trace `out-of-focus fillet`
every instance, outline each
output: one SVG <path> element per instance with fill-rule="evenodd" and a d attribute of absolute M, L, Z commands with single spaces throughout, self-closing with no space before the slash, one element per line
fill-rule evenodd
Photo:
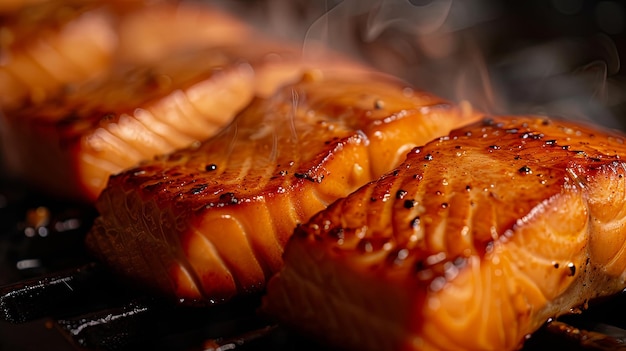
<path fill-rule="evenodd" d="M 298 81 L 306 68 L 331 65 L 304 59 L 290 47 L 257 40 L 254 45 L 220 47 L 168 56 L 150 65 L 120 65 L 106 77 L 77 86 L 60 97 L 1 116 L 1 133 L 5 163 L 11 173 L 53 194 L 93 202 L 107 183 L 109 175 L 117 173 L 155 155 L 171 152 L 208 138 L 229 122 L 235 114 L 251 101 L 254 96 L 270 94 L 283 84 Z M 356 71 L 362 69 L 359 65 L 332 59 L 335 66 Z"/>
<path fill-rule="evenodd" d="M 187 301 L 220 302 L 239 294 L 255 292 L 264 288 L 266 280 L 282 266 L 283 246 L 294 227 L 338 198 L 343 196 L 395 166 L 409 149 L 447 132 L 452 128 L 474 118 L 468 108 L 463 111 L 434 96 L 414 90 L 390 78 L 372 74 L 320 74 L 313 72 L 297 84 L 282 88 L 274 95 L 264 99 L 257 99 L 236 117 L 224 131 L 198 145 L 149 161 L 112 177 L 96 204 L 100 215 L 87 238 L 88 247 L 105 263 L 140 286 L 152 288 L 162 294 Z"/>
<path fill-rule="evenodd" d="M 57 1 L 21 8 L 13 13 L 0 17 L 0 108 L 18 108 L 25 104 L 42 101 L 50 94 L 57 91 L 65 84 L 77 82 L 97 76 L 108 67 L 117 44 L 114 20 L 113 15 L 106 6 L 100 6 L 97 2 L 67 3 Z"/>
<path fill-rule="evenodd" d="M 66 86 L 106 75 L 116 64 L 148 64 L 168 56 L 191 49 L 240 44 L 249 39 L 252 32 L 248 26 L 216 8 L 192 3 L 164 2 L 151 3 L 141 0 L 86 1 L 67 0 L 63 1 L 48 1 L 23 7 L 4 15 L 0 12 L 0 109 L 16 109 L 54 97 L 65 92 Z"/>
<path fill-rule="evenodd" d="M 626 175 L 624 135 L 574 123 L 538 117 L 498 117 L 464 127 L 409 153 L 407 159 L 393 171 L 333 204 L 297 229 L 285 249 L 285 267 L 268 283 L 268 294 L 264 299 L 263 310 L 296 329 L 336 346 L 356 350 L 506 350 L 519 348 L 527 336 L 541 326 L 548 318 L 564 314 L 594 298 L 620 292 L 626 284 Z"/>
<path fill-rule="evenodd" d="M 52 0 L 3 0 L 0 4 L 0 14 L 11 14 L 25 7 L 40 3 L 51 1 Z"/>

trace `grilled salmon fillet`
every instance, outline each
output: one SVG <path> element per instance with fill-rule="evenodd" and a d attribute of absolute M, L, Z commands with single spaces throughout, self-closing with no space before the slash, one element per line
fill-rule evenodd
<path fill-rule="evenodd" d="M 11 39 L 7 46 L 7 59 L 0 66 L 0 90 L 7 89 L 0 116 L 0 138 L 4 166 L 11 176 L 22 179 L 53 195 L 92 203 L 104 187 L 109 176 L 135 165 L 140 161 L 184 147 L 209 137 L 230 121 L 234 114 L 250 102 L 254 96 L 267 96 L 284 84 L 296 82 L 306 69 L 320 68 L 330 72 L 337 69 L 349 71 L 370 70 L 360 64 L 320 47 L 316 55 L 303 56 L 300 48 L 290 43 L 273 41 L 254 33 L 249 26 L 217 8 L 188 2 L 102 1 L 69 1 L 49 2 L 24 9 L 5 25 Z M 103 55 L 101 64 L 84 45 L 65 43 L 66 39 L 97 41 L 98 31 L 86 25 L 101 24 L 114 44 Z M 94 75 L 75 74 L 77 70 Z M 102 21 L 94 21 L 93 16 L 98 16 Z M 79 61 L 73 54 L 83 55 Z"/>
<path fill-rule="evenodd" d="M 39 102 L 66 84 L 77 82 L 97 76 L 103 72 L 109 65 L 116 47 L 115 19 L 110 9 L 96 2 L 68 2 L 57 1 L 21 7 L 0 17 L 0 109 L 18 108 L 26 104 Z"/>
<path fill-rule="evenodd" d="M 4 110 L 18 109 L 32 104 L 36 104 L 64 93 L 68 86 L 106 75 L 118 64 L 146 64 L 159 60 L 166 55 L 170 56 L 191 49 L 240 44 L 250 40 L 253 31 L 249 26 L 217 8 L 186 2 L 171 1 L 165 2 L 150 2 L 142 0 L 85 1 L 77 0 L 28 2 L 8 13 L 2 13 L 0 4 L 0 107 Z"/>
<path fill-rule="evenodd" d="M 475 116 L 467 109 L 460 109 L 432 95 L 413 90 L 396 80 L 374 74 L 361 73 L 325 74 L 311 71 L 299 83 L 282 88 L 276 94 L 264 99 L 257 99 L 237 116 L 230 125 L 216 136 L 194 146 L 149 161 L 112 177 L 96 204 L 100 214 L 87 238 L 87 245 L 103 262 L 141 286 L 153 288 L 161 294 L 186 301 L 215 303 L 227 300 L 236 295 L 257 292 L 264 288 L 266 280 L 281 267 L 283 247 L 294 227 L 338 198 L 343 196 L 395 166 L 409 149 L 446 132 Z"/>
<path fill-rule="evenodd" d="M 95 200 L 105 186 L 109 176 L 160 154 L 171 152 L 208 138 L 230 122 L 233 116 L 256 96 L 265 96 L 272 93 L 281 85 L 298 81 L 305 69 L 332 65 L 324 62 L 333 59 L 333 66 L 355 71 L 366 69 L 343 58 L 344 63 L 331 55 L 326 58 L 308 60 L 291 46 L 257 39 L 255 45 L 236 45 L 197 50 L 164 57 L 156 63 L 138 66 L 133 64 L 120 65 L 104 78 L 84 83 L 56 98 L 0 116 L 0 133 L 3 145 L 4 160 L 10 173 L 55 195 L 91 202 Z"/>
<path fill-rule="evenodd" d="M 541 326 L 548 318 L 564 314 L 591 299 L 619 292 L 626 286 L 626 176 L 624 135 L 574 123 L 538 117 L 494 117 L 456 130 L 446 136 L 411 151 L 404 162 L 394 170 L 330 206 L 297 229 L 285 249 L 283 269 L 269 283 L 262 307 L 265 312 L 303 332 L 342 348 L 358 350 L 506 350 L 519 348 L 526 337 Z"/>

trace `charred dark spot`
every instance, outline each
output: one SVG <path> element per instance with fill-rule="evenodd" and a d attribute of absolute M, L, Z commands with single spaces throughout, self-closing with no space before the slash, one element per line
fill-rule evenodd
<path fill-rule="evenodd" d="M 309 236 L 309 234 L 303 227 L 301 223 L 297 224 L 295 229 L 294 230 L 294 236 L 298 237 L 305 238 Z"/>
<path fill-rule="evenodd" d="M 415 228 L 419 227 L 420 223 L 420 218 L 421 217 L 417 216 L 410 221 L 410 226 L 411 228 Z"/>
<path fill-rule="evenodd" d="M 448 208 L 449 204 L 446 202 L 445 202 L 441 204 L 441 208 L 445 209 Z"/>
<path fill-rule="evenodd" d="M 557 144 L 557 140 L 551 139 L 552 140 L 547 140 L 544 142 L 546 146 L 547 145 L 555 145 Z"/>
<path fill-rule="evenodd" d="M 374 247 L 371 241 L 367 239 L 362 239 L 358 242 L 357 246 L 357 250 L 364 253 L 370 253 L 374 251 Z"/>
<path fill-rule="evenodd" d="M 489 149 L 496 150 L 500 150 L 501 148 L 500 146 L 496 145 L 491 145 L 490 144 Z"/>
<path fill-rule="evenodd" d="M 403 207 L 407 209 L 411 209 L 412 208 L 416 205 L 416 201 L 414 200 L 405 200 L 403 204 Z"/>
<path fill-rule="evenodd" d="M 569 276 L 574 276 L 576 273 L 576 267 L 573 262 L 572 264 L 571 261 L 569 264 L 568 262 L 567 268 L 568 268 L 570 272 L 569 271 Z"/>
<path fill-rule="evenodd" d="M 208 172 L 210 171 L 214 171 L 218 168 L 216 164 L 210 164 L 205 166 L 205 170 Z"/>
<path fill-rule="evenodd" d="M 184 157 L 180 154 L 178 153 L 174 153 L 169 155 L 167 160 L 173 162 L 175 162 L 180 160 Z"/>
<path fill-rule="evenodd" d="M 344 228 L 339 227 L 331 229 L 328 233 L 328 236 L 339 241 L 343 241 L 343 240 L 345 237 L 345 233 Z"/>
<path fill-rule="evenodd" d="M 470 185 L 466 185 L 465 189 L 466 191 L 470 191 L 471 190 L 471 186 Z"/>
<path fill-rule="evenodd" d="M 303 179 L 311 181 L 311 182 L 320 183 L 323 181 L 324 177 L 324 175 L 312 175 L 309 173 L 294 173 L 294 176 L 299 179 Z"/>
<path fill-rule="evenodd" d="M 384 107 L 384 102 L 382 100 L 378 99 L 374 101 L 374 108 L 377 110 L 383 109 Z"/>
<path fill-rule="evenodd" d="M 559 268 L 559 263 L 558 262 L 554 262 L 553 265 L 554 268 L 557 269 Z"/>
<path fill-rule="evenodd" d="M 396 199 L 402 199 L 409 193 L 406 190 L 400 189 L 396 192 Z"/>
<path fill-rule="evenodd" d="M 189 192 L 189 193 L 193 195 L 197 195 L 204 191 L 208 186 L 208 184 L 201 184 L 192 188 Z"/>
<path fill-rule="evenodd" d="M 518 170 L 519 173 L 524 174 L 532 174 L 532 170 L 528 166 L 524 166 L 519 169 Z"/>
<path fill-rule="evenodd" d="M 219 197 L 219 202 L 225 204 L 238 204 L 239 202 L 239 200 L 233 192 L 228 192 L 221 194 Z"/>
<path fill-rule="evenodd" d="M 561 147 L 563 150 L 569 150 L 570 149 L 570 145 L 565 145 Z"/>
<path fill-rule="evenodd" d="M 430 154 L 428 154 L 424 156 L 424 159 L 428 161 L 429 161 L 433 160 L 433 156 Z"/>
<path fill-rule="evenodd" d="M 551 124 L 551 120 L 547 119 L 545 119 L 542 121 L 542 125 L 545 126 L 549 125 Z"/>
<path fill-rule="evenodd" d="M 280 172 L 279 170 L 279 175 L 282 176 L 286 176 L 288 173 L 288 171 L 286 170 L 281 170 Z"/>
<path fill-rule="evenodd" d="M 372 202 L 376 202 L 377 200 L 377 198 L 375 197 L 371 197 L 370 200 Z"/>
<path fill-rule="evenodd" d="M 602 159 L 600 158 L 594 157 L 592 157 L 589 159 L 593 162 L 602 162 Z"/>
<path fill-rule="evenodd" d="M 492 252 L 494 248 L 494 243 L 493 241 L 489 241 L 489 242 L 485 244 L 484 251 L 485 254 L 488 254 Z"/>
<path fill-rule="evenodd" d="M 526 132 L 522 134 L 521 133 L 520 138 L 525 139 L 529 139 L 538 140 L 543 138 L 545 134 L 541 133 Z"/>
<path fill-rule="evenodd" d="M 493 119 L 494 118 L 489 117 L 485 117 L 484 119 L 483 117 L 482 124 L 485 126 L 493 126 L 495 123 Z"/>
<path fill-rule="evenodd" d="M 521 156 L 520 155 L 516 155 L 514 158 L 514 160 L 520 160 L 521 158 Z"/>
<path fill-rule="evenodd" d="M 409 250 L 405 248 L 397 250 L 395 250 L 389 253 L 387 256 L 386 260 L 388 264 L 395 265 L 401 265 L 406 259 L 409 255 Z"/>
<path fill-rule="evenodd" d="M 460 256 L 458 257 L 457 257 L 452 261 L 453 265 L 459 268 L 465 267 L 467 264 L 467 258 L 465 257 Z"/>
<path fill-rule="evenodd" d="M 461 149 L 462 147 L 460 145 L 456 145 L 455 148 L 456 149 Z"/>
<path fill-rule="evenodd" d="M 394 175 L 392 176 L 398 176 L 400 172 L 397 168 L 396 170 L 394 170 L 392 174 Z"/>

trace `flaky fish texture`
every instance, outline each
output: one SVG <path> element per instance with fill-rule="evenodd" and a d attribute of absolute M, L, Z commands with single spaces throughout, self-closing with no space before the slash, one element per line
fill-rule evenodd
<path fill-rule="evenodd" d="M 159 154 L 168 153 L 208 138 L 230 122 L 233 117 L 256 96 L 272 95 L 281 85 L 297 82 L 307 69 L 352 71 L 367 70 L 364 66 L 321 47 L 312 55 L 304 56 L 299 48 L 291 43 L 274 41 L 255 33 L 244 23 L 215 8 L 187 2 L 159 2 L 149 5 L 141 1 L 77 2 L 44 3 L 22 14 L 4 27 L 13 39 L 7 45 L 6 59 L 0 61 L 0 95 L 0 118 L 0 139 L 3 165 L 8 174 L 53 195 L 93 203 L 105 186 L 109 176 Z M 90 26 L 102 24 L 112 45 L 99 62 L 89 46 L 64 40 L 85 40 L 97 46 L 100 32 Z M 101 16 L 102 21 L 95 21 L 92 16 Z M 19 40 L 34 37 L 39 40 Z"/>
<path fill-rule="evenodd" d="M 307 68 L 329 65 L 304 60 L 288 46 L 263 43 L 259 40 L 255 46 L 234 46 L 204 49 L 162 58 L 158 63 L 139 65 L 122 65 L 106 77 L 83 84 L 55 99 L 0 116 L 0 133 L 5 164 L 10 174 L 38 187 L 47 193 L 92 203 L 106 185 L 109 176 L 136 165 L 141 161 L 188 146 L 212 136 L 231 121 L 234 116 L 257 96 L 270 94 L 283 84 L 297 82 Z"/>
<path fill-rule="evenodd" d="M 580 124 L 541 117 L 495 117 L 455 130 L 448 136 L 411 151 L 404 162 L 394 170 L 330 206 L 297 229 L 285 249 L 285 267 L 269 283 L 262 310 L 296 329 L 334 346 L 356 350 L 509 350 L 521 347 L 526 336 L 540 327 L 548 318 L 564 314 L 594 298 L 620 292 L 626 285 L 626 175 L 624 135 Z"/>
<path fill-rule="evenodd" d="M 142 0 L 122 0 L 100 1 L 65 0 L 59 1 L 23 0 L 1 10 L 12 1 L 0 6 L 0 109 L 4 112 L 39 103 L 62 94 L 74 84 L 105 76 L 118 64 L 151 64 L 166 55 L 171 56 L 189 49 L 227 45 L 250 41 L 252 31 L 249 26 L 217 8 L 181 1 L 153 2 Z"/>
<path fill-rule="evenodd" d="M 100 214 L 87 238 L 88 247 L 103 261 L 118 272 L 145 287 L 150 287 L 164 295 L 189 301 L 218 302 L 263 289 L 268 278 L 281 267 L 283 247 L 295 226 L 334 201 L 397 165 L 408 150 L 477 117 L 468 110 L 463 110 L 429 94 L 416 91 L 393 79 L 373 74 L 322 74 L 312 71 L 299 83 L 282 88 L 275 95 L 255 101 L 236 117 L 232 124 L 218 135 L 192 147 L 147 162 L 112 177 L 96 204 Z"/>

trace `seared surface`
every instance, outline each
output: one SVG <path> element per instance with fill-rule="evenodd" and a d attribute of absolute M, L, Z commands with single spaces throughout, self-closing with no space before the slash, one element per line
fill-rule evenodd
<path fill-rule="evenodd" d="M 73 85 L 106 75 L 118 64 L 149 64 L 159 60 L 166 55 L 170 56 L 191 49 L 216 46 L 240 44 L 250 39 L 251 30 L 246 24 L 213 7 L 175 1 L 149 3 L 143 0 L 121 1 L 79 1 L 75 0 L 55 1 L 30 1 L 4 14 L 0 4 L 0 47 L 2 51 L 0 63 L 0 108 L 9 112 L 54 98 L 65 93 L 66 89 L 75 89 Z"/>
<path fill-rule="evenodd" d="M 408 150 L 477 117 L 431 95 L 413 90 L 392 79 L 372 74 L 345 74 L 332 78 L 313 71 L 300 83 L 285 87 L 271 97 L 256 100 L 239 115 L 227 129 L 200 144 L 156 159 L 112 177 L 97 203 L 100 216 L 88 238 L 88 245 L 104 261 L 116 270 L 145 286 L 150 286 L 167 295 L 192 300 L 219 301 L 229 299 L 236 294 L 257 291 L 263 288 L 266 280 L 281 267 L 283 246 L 295 226 L 340 197 L 344 196 L 398 164 Z"/>
<path fill-rule="evenodd" d="M 106 78 L 84 84 L 58 98 L 6 116 L 2 130 L 5 158 L 10 171 L 52 194 L 93 202 L 105 186 L 109 176 L 135 165 L 143 160 L 187 146 L 211 136 L 230 121 L 235 114 L 252 100 L 254 96 L 274 91 L 280 85 L 298 78 L 306 65 L 290 48 L 261 43 L 252 49 L 237 46 L 206 49 L 166 58 L 152 65 L 122 65 Z"/>
<path fill-rule="evenodd" d="M 573 123 L 537 117 L 498 117 L 464 127 L 411 152 L 405 162 L 389 173 L 329 207 L 298 228 L 285 250 L 285 267 L 269 284 L 264 310 L 299 330 L 334 345 L 360 350 L 447 349 L 503 350 L 518 348 L 526 336 L 536 330 L 550 317 L 562 315 L 596 297 L 617 293 L 624 288 L 625 254 L 626 168 L 622 159 L 626 154 L 623 135 Z"/>
<path fill-rule="evenodd" d="M 313 68 L 359 70 L 361 66 L 320 49 L 318 58 L 303 57 L 297 47 L 283 43 L 277 43 L 252 34 L 247 26 L 218 10 L 198 5 L 182 4 L 163 4 L 138 6 L 140 2 L 101 4 L 94 2 L 77 8 L 46 3 L 46 11 L 38 7 L 7 24 L 16 37 L 47 34 L 39 39 L 12 44 L 9 57 L 0 67 L 0 88 L 21 95 L 10 99 L 21 108 L 6 108 L 0 116 L 3 156 L 8 171 L 48 193 L 93 203 L 105 185 L 109 176 L 135 165 L 140 161 L 187 146 L 211 136 L 231 120 L 233 116 L 255 97 L 272 94 L 279 86 L 297 81 L 305 69 Z M 115 45 L 107 54 L 106 64 L 96 67 L 96 61 L 84 46 L 70 45 L 68 49 L 77 47 L 89 65 L 80 65 L 65 49 L 46 39 L 63 40 L 69 26 L 78 38 L 94 43 L 98 33 L 78 25 L 84 22 L 91 25 L 99 24 L 88 16 L 91 6 L 96 14 L 106 15 L 108 35 Z M 62 25 L 57 29 L 53 20 L 43 22 L 52 28 L 37 26 L 31 22 L 64 9 L 69 12 L 68 18 L 56 19 Z M 83 70 L 91 75 L 77 75 L 75 81 L 64 76 L 75 68 Z M 33 53 L 31 49 L 41 47 L 50 49 L 44 53 Z M 43 73 L 29 68 L 31 64 L 47 72 Z M 11 80 L 3 83 L 2 76 Z M 0 93 L 5 98 L 13 95 Z"/>

